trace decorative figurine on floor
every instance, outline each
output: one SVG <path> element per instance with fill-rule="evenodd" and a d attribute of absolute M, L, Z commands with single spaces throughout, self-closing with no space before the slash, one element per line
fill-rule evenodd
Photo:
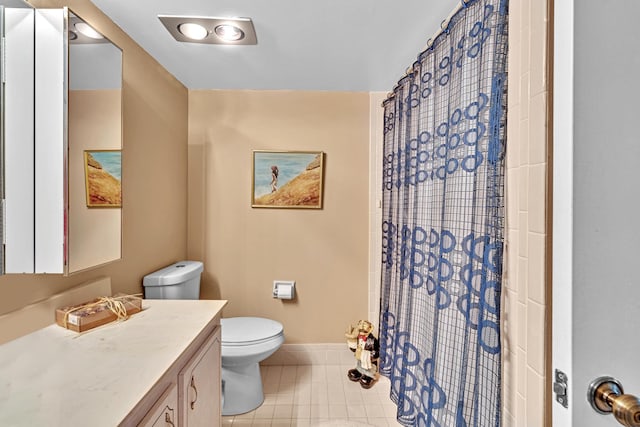
<path fill-rule="evenodd" d="M 359 381 L 362 388 L 368 389 L 372 387 L 376 381 L 377 371 L 377 362 L 379 355 L 379 341 L 373 334 L 373 326 L 368 320 L 359 320 L 356 327 L 350 326 L 348 331 L 345 334 L 349 348 L 355 353 L 356 363 L 356 368 L 349 370 L 347 375 L 350 380 L 355 382 Z"/>

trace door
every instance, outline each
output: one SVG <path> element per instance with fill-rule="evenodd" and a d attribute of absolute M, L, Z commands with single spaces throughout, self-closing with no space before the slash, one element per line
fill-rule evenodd
<path fill-rule="evenodd" d="M 180 405 L 179 409 L 180 425 L 186 427 L 207 427 L 219 425 L 221 421 L 221 330 L 219 326 L 214 333 L 206 341 L 180 373 L 178 378 L 179 396 Z"/>
<path fill-rule="evenodd" d="M 552 368 L 564 372 L 568 379 L 566 409 L 552 395 L 553 427 L 612 427 L 620 425 L 613 416 L 596 413 L 587 400 L 587 392 L 590 382 L 601 376 L 616 377 L 622 384 L 626 392 L 640 397 L 640 277 L 637 273 L 640 263 L 640 110 L 640 38 L 637 31 L 637 17 L 640 13 L 640 3 L 636 0 L 556 0 L 554 14 L 554 128 L 553 283 L 553 327 Z"/>
<path fill-rule="evenodd" d="M 2 19 L 2 64 L 1 71 L 3 84 L 0 90 L 0 99 L 3 121 L 0 125 L 0 140 L 4 134 L 3 147 L 3 161 L 0 167 L 0 177 L 4 167 L 4 179 L 0 178 L 0 185 L 4 185 L 4 222 L 3 226 L 5 247 L 5 273 L 32 273 L 34 269 L 34 168 L 33 164 L 34 142 L 34 9 L 23 7 L 18 8 L 8 7 L 0 15 Z M 0 5 L 8 3 L 0 0 Z"/>

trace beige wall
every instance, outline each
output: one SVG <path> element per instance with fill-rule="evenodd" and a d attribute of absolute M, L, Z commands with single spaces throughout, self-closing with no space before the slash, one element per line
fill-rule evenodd
<path fill-rule="evenodd" d="M 381 103 L 387 98 L 387 92 L 371 92 L 369 97 L 370 107 L 369 133 L 370 137 L 369 170 L 369 191 L 370 195 L 369 204 L 369 239 L 370 243 L 369 262 L 369 320 L 373 322 L 378 332 L 380 305 L 382 270 L 382 235 L 381 231 L 382 217 L 382 181 L 383 164 L 382 160 L 384 139 L 384 109 Z"/>
<path fill-rule="evenodd" d="M 548 226 L 551 210 L 548 200 L 548 188 L 550 165 L 550 140 L 548 136 L 550 95 L 549 64 L 547 42 L 550 33 L 549 16 L 551 9 L 544 0 L 523 0 L 510 2 L 509 34 L 509 69 L 507 167 L 507 237 L 503 319 L 504 325 L 504 426 L 533 427 L 550 425 L 549 364 L 550 308 L 547 276 L 549 272 L 548 259 L 550 230 Z"/>
<path fill-rule="evenodd" d="M 141 278 L 150 271 L 187 257 L 187 172 L 187 132 L 188 92 L 183 86 L 87 0 L 30 0 L 35 7 L 58 7 L 67 6 L 123 49 L 123 255 L 121 260 L 100 268 L 68 277 L 53 275 L 8 275 L 0 277 L 0 287 L 4 294 L 0 301 L 0 314 L 9 312 L 93 278 L 104 275 L 111 276 L 113 292 L 141 292 Z"/>
<path fill-rule="evenodd" d="M 347 325 L 367 316 L 368 290 L 368 223 L 369 95 L 365 93 L 347 93 L 288 91 L 189 91 L 189 258 L 203 260 L 205 267 L 202 286 L 202 298 L 222 298 L 230 301 L 224 313 L 226 317 L 243 315 L 268 317 L 283 322 L 288 343 L 310 343 L 343 342 Z M 251 208 L 251 182 L 252 150 L 270 150 L 325 151 L 324 207 L 320 210 Z M 296 280 L 297 300 L 281 301 L 271 297 L 272 282 L 276 280 Z"/>

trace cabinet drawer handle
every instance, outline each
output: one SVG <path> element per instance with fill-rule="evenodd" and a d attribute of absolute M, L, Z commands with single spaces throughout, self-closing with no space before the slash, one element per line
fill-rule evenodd
<path fill-rule="evenodd" d="M 171 419 L 171 417 L 169 413 L 167 412 L 165 412 L 165 420 L 166 424 L 170 425 L 171 427 L 175 427 L 175 425 Z"/>
<path fill-rule="evenodd" d="M 190 387 L 193 388 L 193 389 L 195 393 L 195 397 L 193 401 L 191 401 L 190 405 L 192 410 L 195 409 L 195 404 L 198 398 L 198 392 L 195 383 L 194 375 L 193 377 L 192 375 L 190 383 Z"/>

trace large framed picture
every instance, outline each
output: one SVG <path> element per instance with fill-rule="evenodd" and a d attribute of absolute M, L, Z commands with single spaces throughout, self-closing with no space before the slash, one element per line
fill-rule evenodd
<path fill-rule="evenodd" d="M 252 171 L 252 207 L 259 208 L 288 208 L 321 209 L 323 200 L 323 187 L 324 153 L 320 151 L 272 151 L 254 150 L 253 154 Z"/>
<path fill-rule="evenodd" d="M 94 208 L 120 208 L 122 204 L 121 177 L 121 150 L 85 150 L 84 155 L 86 194 L 86 201 L 87 207 Z"/>

